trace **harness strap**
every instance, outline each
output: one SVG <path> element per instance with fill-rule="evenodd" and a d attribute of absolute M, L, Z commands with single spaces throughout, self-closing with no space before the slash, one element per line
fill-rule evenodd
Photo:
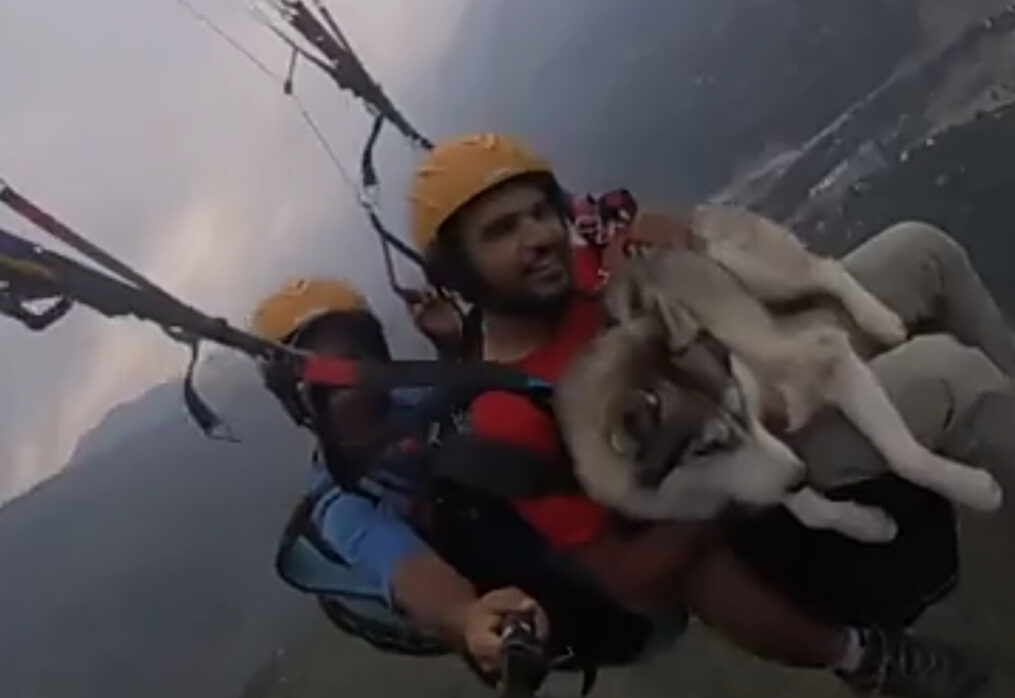
<path fill-rule="evenodd" d="M 206 435 L 214 440 L 218 440 L 234 443 L 240 442 L 229 425 L 218 416 L 199 395 L 194 385 L 196 365 L 199 359 L 200 345 L 197 338 L 193 338 L 188 342 L 190 350 L 190 357 L 183 381 L 183 399 L 188 412 Z"/>
<path fill-rule="evenodd" d="M 65 296 L 61 296 L 54 299 L 47 294 L 46 298 L 55 301 L 42 311 L 36 312 L 27 307 L 26 303 L 43 298 L 24 294 L 9 284 L 6 288 L 0 289 L 0 313 L 6 316 L 19 321 L 28 329 L 35 332 L 43 331 L 57 322 L 73 308 L 73 301 Z"/>
<path fill-rule="evenodd" d="M 361 156 L 361 177 L 363 193 L 360 203 L 380 242 L 383 261 L 390 288 L 406 303 L 414 303 L 419 297 L 419 292 L 401 285 L 397 277 L 392 248 L 425 273 L 427 265 L 423 256 L 390 231 L 383 223 L 376 207 L 376 195 L 379 185 L 379 180 L 373 160 L 373 152 L 385 120 L 385 116 L 378 112 Z M 464 322 L 465 315 L 458 303 L 442 287 L 436 290 L 445 299 Z"/>
<path fill-rule="evenodd" d="M 328 356 L 308 355 L 298 356 L 302 366 L 301 377 L 308 382 L 335 387 L 365 387 L 375 389 L 442 387 L 458 391 L 471 390 L 499 390 L 528 393 L 547 398 L 552 392 L 552 385 L 542 380 L 502 365 L 489 362 L 458 364 L 425 360 L 397 360 L 391 361 L 351 360 Z"/>
<path fill-rule="evenodd" d="M 391 422 L 364 448 L 374 449 L 419 432 L 429 424 L 443 419 L 468 404 L 481 393 L 495 390 L 525 395 L 538 404 L 548 405 L 552 390 L 551 384 L 503 366 L 490 363 L 455 363 L 435 361 L 398 361 L 388 362 L 354 361 L 326 356 L 311 355 L 304 358 L 299 366 L 298 379 L 314 385 L 337 387 L 358 387 L 383 393 L 398 388 L 431 388 L 430 394 L 404 416 Z"/>
<path fill-rule="evenodd" d="M 12 210 L 44 231 L 136 286 L 164 300 L 176 300 L 128 266 L 76 233 L 69 227 L 16 191 L 5 182 L 0 179 L 0 202 L 5 204 Z"/>
<path fill-rule="evenodd" d="M 404 257 L 422 270 L 426 267 L 422 256 L 386 228 L 380 218 L 375 205 L 379 181 L 374 163 L 373 152 L 385 120 L 384 114 L 377 113 L 362 153 L 360 163 L 360 172 L 362 191 L 360 203 L 380 241 L 385 269 L 390 286 L 394 292 L 407 301 L 411 300 L 412 291 L 401 286 L 397 278 L 391 252 L 392 247 Z"/>
<path fill-rule="evenodd" d="M 68 296 L 109 317 L 130 315 L 159 324 L 175 339 L 182 341 L 186 333 L 231 347 L 252 356 L 267 356 L 277 353 L 293 353 L 284 346 L 232 327 L 224 319 L 211 317 L 180 301 L 132 270 L 126 265 L 72 231 L 32 204 L 29 209 L 13 209 L 31 219 L 42 218 L 53 222 L 47 230 L 120 278 L 114 277 L 23 239 L 0 227 L 0 277 L 18 286 L 24 285 L 37 295 Z M 14 197 L 21 201 L 28 201 L 6 186 L 0 192 L 0 201 L 6 203 Z"/>
<path fill-rule="evenodd" d="M 364 189 L 368 193 L 374 191 L 379 184 L 379 179 L 373 161 L 373 152 L 384 123 L 384 118 L 382 114 L 377 114 L 372 125 L 371 131 L 365 144 L 361 157 L 361 178 Z"/>
<path fill-rule="evenodd" d="M 571 469 L 550 461 L 522 447 L 463 434 L 445 440 L 434 455 L 433 466 L 434 475 L 485 495 L 513 500 L 580 492 L 580 486 Z"/>

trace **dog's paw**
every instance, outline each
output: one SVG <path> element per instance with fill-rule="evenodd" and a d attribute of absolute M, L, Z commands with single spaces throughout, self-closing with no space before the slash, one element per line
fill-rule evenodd
<path fill-rule="evenodd" d="M 907 328 L 902 320 L 896 313 L 880 302 L 871 297 L 870 301 L 854 308 L 855 319 L 861 329 L 882 344 L 888 347 L 894 347 L 906 341 L 908 334 Z"/>
<path fill-rule="evenodd" d="M 987 471 L 966 465 L 932 453 L 925 453 L 916 459 L 896 462 L 893 468 L 902 477 L 933 491 L 954 502 L 978 511 L 991 512 L 998 510 L 1003 504 L 1004 492 L 997 480 Z"/>
<path fill-rule="evenodd" d="M 967 506 L 976 510 L 986 512 L 997 511 L 1002 506 L 1004 497 L 1003 490 L 997 480 L 986 471 L 969 468 L 969 472 L 965 474 L 960 482 L 953 492 L 954 497 Z"/>
<path fill-rule="evenodd" d="M 858 541 L 869 543 L 886 543 L 894 540 L 898 532 L 897 523 L 883 510 L 849 501 L 832 501 L 808 487 L 787 499 L 784 504 L 794 516 L 806 526 L 810 528 L 835 531 Z"/>
<path fill-rule="evenodd" d="M 898 533 L 898 526 L 895 520 L 884 511 L 878 508 L 861 505 L 853 502 L 836 502 L 837 506 L 834 516 L 828 523 L 828 527 L 846 536 L 865 543 L 887 543 L 893 541 Z"/>

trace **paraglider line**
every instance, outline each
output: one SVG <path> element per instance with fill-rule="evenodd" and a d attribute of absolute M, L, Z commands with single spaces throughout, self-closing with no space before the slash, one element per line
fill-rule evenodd
<path fill-rule="evenodd" d="M 306 106 L 293 91 L 287 95 L 292 99 L 299 114 L 325 152 L 347 186 L 360 205 L 366 205 L 365 199 L 349 173 L 315 121 Z M 202 23 L 250 61 L 274 82 L 284 86 L 286 82 L 281 76 L 273 71 L 252 53 L 209 18 L 198 10 L 187 0 L 173 0 L 178 4 L 185 8 L 194 19 Z M 296 51 L 308 59 L 320 64 L 320 60 L 309 54 L 262 17 L 264 24 L 280 35 Z"/>
<path fill-rule="evenodd" d="M 282 82 L 281 77 L 271 69 L 262 61 L 209 18 L 187 0 L 173 0 L 181 6 L 197 21 L 203 24 L 245 57 L 260 70 L 274 81 Z"/>
<path fill-rule="evenodd" d="M 303 102 L 293 92 L 290 96 L 304 121 L 328 156 L 343 180 L 356 198 L 359 203 L 364 204 L 364 199 L 350 174 L 343 164 L 333 148 Z"/>
<path fill-rule="evenodd" d="M 272 70 L 232 36 L 186 0 L 174 0 L 196 20 L 211 30 L 252 63 L 275 83 L 281 86 L 284 94 L 291 98 L 302 119 L 328 157 L 360 207 L 365 211 L 380 239 L 386 272 L 391 286 L 396 294 L 405 297 L 407 292 L 397 281 L 390 247 L 393 246 L 415 264 L 423 266 L 418 254 L 393 235 L 381 224 L 379 215 L 367 190 L 358 186 L 304 103 L 297 95 L 292 84 L 297 55 L 303 57 L 330 75 L 333 69 L 329 64 L 311 53 L 275 26 L 255 4 L 250 7 L 258 21 L 274 33 L 292 49 L 287 75 L 283 77 Z M 347 42 L 331 15 L 319 1 L 315 0 L 314 4 L 323 17 L 325 22 L 336 35 L 337 42 L 343 50 L 349 51 Z M 384 119 L 381 109 L 367 100 L 368 112 Z M 381 125 L 378 120 L 369 141 L 371 149 Z M 284 13 L 288 9 L 285 0 L 275 0 L 278 9 Z M 423 139 L 423 145 L 430 145 Z"/>

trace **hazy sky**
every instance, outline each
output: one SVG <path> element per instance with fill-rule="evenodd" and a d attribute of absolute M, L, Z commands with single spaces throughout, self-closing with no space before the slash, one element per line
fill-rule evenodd
<path fill-rule="evenodd" d="M 0 2 L 0 175 L 80 231 L 173 292 L 211 312 L 242 322 L 257 296 L 295 273 L 339 273 L 366 287 L 383 313 L 398 312 L 380 280 L 376 244 L 345 186 L 280 89 L 171 0 L 106 0 L 102 2 Z M 180 371 L 186 354 L 152 327 L 122 320 L 111 322 L 81 308 L 57 327 L 37 336 L 0 317 L 0 395 L 6 396 L 0 427 L 0 502 L 61 468 L 78 438 L 115 404 Z M 373 72 L 409 114 L 425 111 L 427 71 L 440 56 L 470 0 L 328 0 L 344 30 Z M 303 66 L 297 76 L 298 89 L 353 172 L 368 121 L 358 105 Z M 288 55 L 275 38 L 256 22 L 245 0 L 191 0 L 274 69 L 284 72 Z M 398 138 L 383 141 L 382 163 L 391 220 L 401 221 L 399 202 L 413 154 Z M 0 224 L 28 234 L 32 228 L 0 211 Z"/>

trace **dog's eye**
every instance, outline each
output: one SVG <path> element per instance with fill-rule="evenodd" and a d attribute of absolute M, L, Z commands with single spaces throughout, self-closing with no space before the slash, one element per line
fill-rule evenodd
<path fill-rule="evenodd" d="M 727 447 L 733 436 L 733 431 L 728 423 L 722 420 L 714 419 L 705 424 L 699 436 L 688 446 L 687 455 L 700 457 L 719 451 Z"/>
<path fill-rule="evenodd" d="M 715 442 L 724 443 L 728 441 L 732 434 L 730 427 L 725 421 L 719 420 L 712 420 L 706 424 L 704 431 L 704 437 L 705 441 L 710 443 Z"/>
<path fill-rule="evenodd" d="M 662 407 L 660 398 L 654 391 L 647 389 L 639 389 L 630 394 L 628 407 L 621 413 L 620 427 L 610 435 L 610 446 L 617 453 L 628 456 L 637 456 L 658 430 L 662 422 Z"/>
<path fill-rule="evenodd" d="M 633 427 L 632 431 L 646 435 L 658 428 L 662 420 L 661 407 L 661 402 L 658 394 L 649 389 L 642 388 L 635 392 L 636 401 L 635 405 L 625 413 L 625 421 L 631 421 Z"/>
<path fill-rule="evenodd" d="M 618 455 L 628 457 L 634 456 L 637 447 L 629 437 L 623 430 L 615 430 L 610 434 L 609 443 L 611 449 Z"/>
<path fill-rule="evenodd" d="M 641 389 L 637 392 L 639 396 L 649 408 L 658 413 L 660 406 L 660 400 L 658 396 L 654 391 L 647 389 Z"/>
<path fill-rule="evenodd" d="M 732 413 L 739 416 L 744 410 L 744 401 L 740 391 L 736 384 L 732 383 L 726 387 L 723 393 L 723 408 Z"/>

